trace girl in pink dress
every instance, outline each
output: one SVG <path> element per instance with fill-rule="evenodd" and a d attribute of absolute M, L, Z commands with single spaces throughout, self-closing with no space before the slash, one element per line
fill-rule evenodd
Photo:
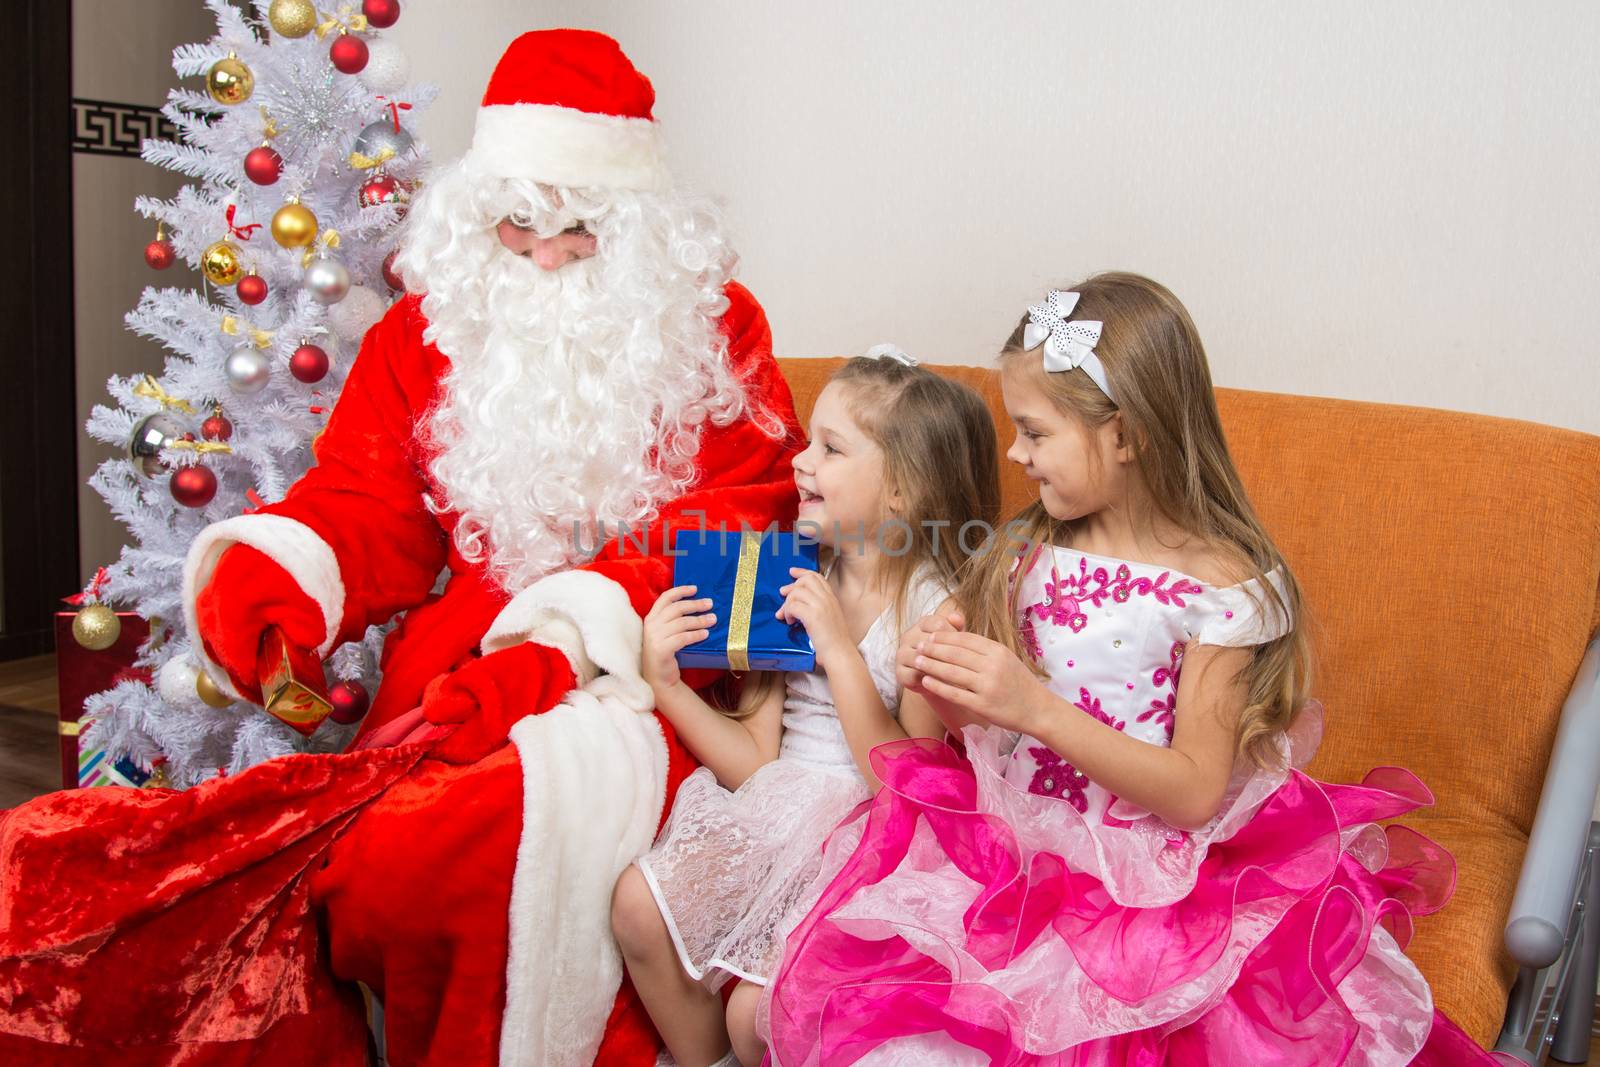
<path fill-rule="evenodd" d="M 1414 917 L 1439 909 L 1454 889 L 1454 859 L 1431 840 L 1387 821 L 1433 799 L 1409 771 L 1380 767 L 1355 786 L 1321 784 L 1300 772 L 1320 739 L 1320 709 L 1307 702 L 1308 659 L 1298 584 L 1250 506 L 1224 441 L 1203 349 L 1189 316 L 1170 291 L 1140 276 L 1105 273 L 1031 308 L 1000 354 L 1000 382 L 1017 437 L 1006 455 L 1039 484 L 1039 500 L 965 569 L 954 600 L 909 632 L 896 659 L 902 686 L 923 695 L 957 740 L 955 745 L 915 737 L 876 748 L 872 766 L 884 787 L 828 840 L 818 902 L 793 928 L 759 1016 L 775 1063 L 788 1067 L 819 1064 L 1196 1065 L 1466 1064 L 1495 1062 L 1434 1008 L 1428 984 L 1404 953 Z"/>

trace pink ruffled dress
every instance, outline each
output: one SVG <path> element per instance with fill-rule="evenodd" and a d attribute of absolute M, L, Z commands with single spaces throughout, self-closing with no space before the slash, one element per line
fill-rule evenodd
<path fill-rule="evenodd" d="M 1263 771 L 1241 760 L 1217 817 L 1199 831 L 1183 832 L 1101 788 L 1037 740 L 994 728 L 966 727 L 963 754 L 947 744 L 914 739 L 880 747 L 872 758 L 884 788 L 829 838 L 816 905 L 791 928 L 780 969 L 763 999 L 759 1022 L 781 1067 L 854 1064 L 1159 1065 L 1490 1064 L 1493 1060 L 1434 1009 L 1428 984 L 1404 953 L 1414 918 L 1440 908 L 1454 889 L 1454 860 L 1442 847 L 1403 826 L 1378 824 L 1433 801 L 1426 787 L 1403 768 L 1378 768 L 1359 785 L 1321 784 L 1300 772 L 1320 740 L 1320 713 L 1312 707 L 1281 741 L 1285 769 Z M 1019 580 L 1024 642 L 1049 674 L 1049 687 L 1076 709 L 1152 745 L 1170 744 L 1184 649 L 1189 642 L 1247 648 L 1280 636 L 1288 625 L 1256 582 L 1220 588 L 1160 567 L 1048 548 Z"/>

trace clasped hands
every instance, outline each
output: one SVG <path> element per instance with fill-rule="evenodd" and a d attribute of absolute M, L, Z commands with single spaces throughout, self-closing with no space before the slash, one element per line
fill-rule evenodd
<path fill-rule="evenodd" d="M 1050 693 L 1038 677 L 1013 651 L 995 641 L 966 631 L 963 613 L 955 611 L 926 616 L 904 633 L 896 657 L 896 678 L 901 687 L 924 697 L 954 733 L 967 722 L 986 723 L 1024 734 L 1036 734 L 1036 724 L 1050 704 Z"/>

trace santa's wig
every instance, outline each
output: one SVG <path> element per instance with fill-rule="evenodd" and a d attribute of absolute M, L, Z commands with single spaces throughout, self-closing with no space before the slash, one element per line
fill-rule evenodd
<path fill-rule="evenodd" d="M 455 544 L 467 560 L 487 560 L 493 576 L 514 593 L 545 574 L 571 564 L 624 524 L 636 529 L 693 484 L 704 422 L 725 425 L 748 413 L 776 437 L 784 429 L 767 411 L 749 411 L 745 390 L 727 363 L 727 344 L 717 322 L 729 304 L 723 290 L 736 260 L 711 201 L 679 191 L 575 189 L 484 175 L 467 159 L 435 175 L 412 204 L 396 266 L 412 291 L 423 292 L 422 307 L 429 324 L 424 336 L 451 360 L 439 402 L 420 428 L 434 456 L 428 470 L 442 495 L 429 506 L 459 513 Z M 596 254 L 550 271 L 504 247 L 495 230 L 506 218 L 546 238 L 581 223 L 597 238 Z"/>

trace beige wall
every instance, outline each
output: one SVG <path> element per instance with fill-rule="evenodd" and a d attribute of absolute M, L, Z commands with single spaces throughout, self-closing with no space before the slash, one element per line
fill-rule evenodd
<path fill-rule="evenodd" d="M 95 404 L 110 402 L 104 386 L 109 375 L 161 371 L 163 349 L 128 332 L 121 321 L 146 284 L 192 285 L 199 276 L 178 264 L 162 274 L 149 269 L 142 260 L 143 247 L 154 237 L 154 226 L 132 212 L 135 195 L 172 196 L 183 183 L 182 177 L 132 158 L 76 153 L 73 168 L 76 361 L 76 417 L 80 425 Z M 73 0 L 73 92 L 75 97 L 159 107 L 176 80 L 170 64 L 171 51 L 176 45 L 209 39 L 216 25 L 199 0 L 139 0 Z M 86 580 L 98 566 L 116 560 L 128 533 L 85 481 L 112 450 L 80 432 L 78 450 L 80 567 Z"/>
<path fill-rule="evenodd" d="M 1580 0 L 1519 4 L 1458 0 L 1388 4 L 1281 3 L 1153 4 L 815 0 L 807 3 L 474 0 L 469 20 L 451 3 L 412 2 L 393 32 L 443 97 L 420 121 L 436 157 L 464 150 L 476 101 L 501 47 L 519 30 L 571 24 L 612 32 L 654 81 L 678 172 L 724 197 L 745 260 L 743 276 L 769 309 L 781 355 L 845 354 L 887 338 L 932 361 L 983 362 L 1042 288 L 1108 267 L 1141 270 L 1172 286 L 1197 318 L 1219 384 L 1489 412 L 1600 432 L 1600 349 L 1592 330 L 1600 275 L 1600 6 Z"/>

